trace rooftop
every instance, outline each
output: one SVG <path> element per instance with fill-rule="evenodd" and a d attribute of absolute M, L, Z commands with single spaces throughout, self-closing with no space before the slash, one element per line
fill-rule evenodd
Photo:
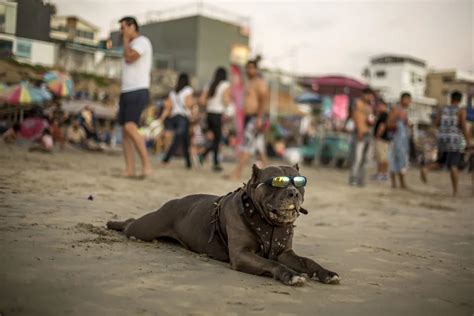
<path fill-rule="evenodd" d="M 407 55 L 385 54 L 381 54 L 383 55 L 378 55 L 371 58 L 371 64 L 388 64 L 401 63 L 405 63 L 405 62 L 414 64 L 422 67 L 426 67 L 426 63 L 424 60 L 413 57 Z"/>
<path fill-rule="evenodd" d="M 58 16 L 56 15 L 51 17 L 54 19 L 63 19 L 67 20 L 70 19 L 78 21 L 87 25 L 91 28 L 95 30 L 95 31 L 99 31 L 100 29 L 99 27 L 88 21 L 80 17 L 72 15 L 66 16 Z"/>
<path fill-rule="evenodd" d="M 250 18 L 242 16 L 216 6 L 211 5 L 200 2 L 201 3 L 190 3 L 163 10 L 148 11 L 140 14 L 133 15 L 137 20 L 140 25 L 149 24 L 181 19 L 194 16 L 202 16 L 239 26 L 243 28 L 249 29 L 250 25 Z M 116 30 L 118 25 L 118 19 L 114 19 L 111 23 L 111 30 Z"/>

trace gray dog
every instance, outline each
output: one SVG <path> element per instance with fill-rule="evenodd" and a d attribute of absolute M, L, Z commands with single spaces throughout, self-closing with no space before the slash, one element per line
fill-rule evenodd
<path fill-rule="evenodd" d="M 107 228 L 124 232 L 127 237 L 133 237 L 148 242 L 161 237 L 169 237 L 176 240 L 187 249 L 198 253 L 205 254 L 216 260 L 230 262 L 232 269 L 257 275 L 270 275 L 288 285 L 302 285 L 308 276 L 327 284 L 337 284 L 340 279 L 337 273 L 325 269 L 313 260 L 296 255 L 292 249 L 293 225 L 300 213 L 308 213 L 301 205 L 304 199 L 304 188 L 307 179 L 300 175 L 298 166 L 271 166 L 261 170 L 254 164 L 251 179 L 241 188 L 224 196 L 199 194 L 169 201 L 156 211 L 137 219 L 129 219 L 123 222 L 107 222 Z"/>

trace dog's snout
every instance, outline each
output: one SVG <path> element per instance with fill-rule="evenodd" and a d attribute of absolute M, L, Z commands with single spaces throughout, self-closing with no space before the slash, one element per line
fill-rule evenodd
<path fill-rule="evenodd" d="M 298 190 L 294 189 L 290 189 L 288 193 L 288 197 L 291 198 L 295 198 L 299 197 L 300 193 L 299 194 Z"/>

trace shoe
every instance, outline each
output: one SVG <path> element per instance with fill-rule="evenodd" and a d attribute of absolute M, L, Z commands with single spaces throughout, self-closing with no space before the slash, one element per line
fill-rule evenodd
<path fill-rule="evenodd" d="M 380 174 L 377 179 L 378 181 L 382 181 L 383 182 L 388 181 L 389 178 L 388 175 L 384 174 Z"/>
<path fill-rule="evenodd" d="M 223 171 L 223 168 L 219 165 L 215 165 L 213 168 L 213 169 L 215 172 L 219 172 Z"/>

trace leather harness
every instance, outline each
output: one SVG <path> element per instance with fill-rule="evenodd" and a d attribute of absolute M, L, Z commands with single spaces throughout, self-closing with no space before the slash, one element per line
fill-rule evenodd
<path fill-rule="evenodd" d="M 241 195 L 242 208 L 239 209 L 239 213 L 242 217 L 244 222 L 259 239 L 261 253 L 265 258 L 274 260 L 287 248 L 287 244 L 292 241 L 293 229 L 294 225 L 277 226 L 268 222 L 268 221 L 257 209 L 251 199 L 245 191 L 243 187 L 218 198 L 214 203 L 214 209 L 211 221 L 212 226 L 210 236 L 208 243 L 212 242 L 216 233 L 217 233 L 223 244 L 228 248 L 227 236 L 224 235 L 219 224 L 219 220 L 221 209 L 221 203 L 224 198 L 234 193 L 240 193 Z M 300 209 L 300 213 L 307 214 L 306 209 Z"/>

